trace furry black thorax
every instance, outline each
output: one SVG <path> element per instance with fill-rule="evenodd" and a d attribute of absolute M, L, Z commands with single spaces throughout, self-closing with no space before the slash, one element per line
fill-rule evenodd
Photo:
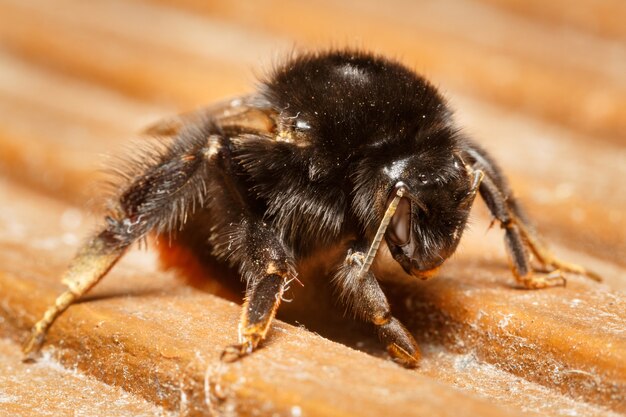
<path fill-rule="evenodd" d="M 455 213 L 455 198 L 460 198 L 468 187 L 463 168 L 456 164 L 453 155 L 459 146 L 459 137 L 444 99 L 430 83 L 401 64 L 366 53 L 353 51 L 338 51 L 328 53 L 304 54 L 275 69 L 261 86 L 262 97 L 278 116 L 278 131 L 287 133 L 298 146 L 288 142 L 281 144 L 263 138 L 240 140 L 235 152 L 242 164 L 247 181 L 261 203 L 266 218 L 272 222 L 296 253 L 303 254 L 337 240 L 343 233 L 358 239 L 371 236 L 383 214 L 388 193 L 397 181 L 402 180 L 414 189 L 424 190 L 423 198 L 430 200 L 435 210 L 443 215 L 450 212 L 450 217 L 442 223 L 440 218 L 435 217 L 436 236 L 431 237 L 427 223 L 421 224 L 427 242 L 441 239 L 440 234 L 451 234 L 445 224 L 456 225 L 465 221 L 466 213 Z M 434 242 L 428 250 L 435 252 L 440 249 Z M 439 189 L 445 185 L 453 187 L 443 192 Z"/>

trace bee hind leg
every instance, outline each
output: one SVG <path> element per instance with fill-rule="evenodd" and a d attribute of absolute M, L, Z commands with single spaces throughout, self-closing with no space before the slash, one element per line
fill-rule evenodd
<path fill-rule="evenodd" d="M 212 155 L 211 143 L 207 138 L 219 131 L 210 120 L 201 129 L 193 130 L 179 134 L 168 148 L 155 160 L 135 167 L 134 180 L 124 186 L 101 231 L 85 243 L 79 250 L 66 272 L 62 281 L 69 288 L 55 299 L 55 303 L 45 311 L 43 316 L 34 326 L 29 337 L 23 346 L 25 360 L 32 360 L 42 344 L 47 330 L 63 312 L 101 280 L 132 243 L 141 239 L 154 230 L 160 233 L 168 233 L 182 222 L 183 214 L 189 210 L 191 202 L 205 199 L 204 178 L 207 173 L 207 166 L 212 162 L 207 160 L 207 155 Z M 152 158 L 145 158 L 148 162 Z"/>
<path fill-rule="evenodd" d="M 47 331 L 54 321 L 71 305 L 100 281 L 123 254 L 130 243 L 113 234 L 110 230 L 104 230 L 89 241 L 80 249 L 74 260 L 66 272 L 62 282 L 69 288 L 57 297 L 54 302 L 44 313 L 42 317 L 33 327 L 29 336 L 23 345 L 24 361 L 33 361 L 43 342 Z"/>

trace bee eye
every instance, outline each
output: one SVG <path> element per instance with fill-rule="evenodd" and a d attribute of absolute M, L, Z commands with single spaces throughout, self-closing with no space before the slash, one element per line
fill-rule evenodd
<path fill-rule="evenodd" d="M 393 244 L 400 246 L 406 245 L 410 241 L 411 227 L 411 204 L 409 200 L 403 197 L 399 202 L 395 212 L 390 221 L 387 231 L 388 237 Z"/>

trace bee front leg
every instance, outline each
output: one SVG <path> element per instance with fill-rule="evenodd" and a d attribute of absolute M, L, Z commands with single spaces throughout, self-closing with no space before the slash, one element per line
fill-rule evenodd
<path fill-rule="evenodd" d="M 536 274 L 532 267 L 527 246 L 520 231 L 519 225 L 522 219 L 514 214 L 509 206 L 512 198 L 512 196 L 504 197 L 500 189 L 494 182 L 491 176 L 485 175 L 480 186 L 480 194 L 494 217 L 505 231 L 505 243 L 512 267 L 513 273 L 517 281 L 526 288 L 533 289 L 537 289 L 555 286 L 565 285 L 565 279 L 560 275 L 548 275 Z"/>
<path fill-rule="evenodd" d="M 278 308 L 284 292 L 291 281 L 296 278 L 292 258 L 274 231 L 264 222 L 245 219 L 229 233 L 234 252 L 229 255 L 239 260 L 241 274 L 247 281 L 246 297 L 242 310 L 238 331 L 239 335 L 239 343 L 228 347 L 222 352 L 222 360 L 229 362 L 236 360 L 252 352 L 266 336 Z"/>
<path fill-rule="evenodd" d="M 581 266 L 563 261 L 557 258 L 539 239 L 509 188 L 499 168 L 484 151 L 475 145 L 467 149 L 467 155 L 472 162 L 473 168 L 483 170 L 485 175 L 480 185 L 479 191 L 489 210 L 505 231 L 505 243 L 510 257 L 515 278 L 523 286 L 530 289 L 538 289 L 556 286 L 563 286 L 567 283 L 563 273 L 574 273 L 582 275 L 596 281 L 602 281 L 598 275 Z M 530 257 L 531 252 L 542 268 L 533 268 Z"/>
<path fill-rule="evenodd" d="M 394 360 L 406 367 L 413 368 L 417 366 L 421 355 L 417 344 L 413 337 L 408 331 L 391 313 L 388 301 L 373 273 L 369 271 L 361 277 L 360 271 L 365 258 L 364 253 L 359 251 L 349 251 L 344 262 L 339 268 L 333 280 L 342 301 L 346 305 L 347 309 L 357 317 L 376 326 L 380 340 L 386 345 L 387 350 Z"/>
<path fill-rule="evenodd" d="M 538 289 L 555 286 L 563 286 L 567 283 L 563 273 L 574 273 L 586 276 L 596 281 L 601 281 L 600 277 L 596 274 L 579 265 L 569 263 L 556 258 L 548 248 L 542 244 L 525 219 L 507 208 L 507 201 L 491 179 L 483 180 L 480 191 L 492 213 L 505 230 L 505 241 L 512 264 L 514 275 L 519 283 L 530 289 Z M 529 249 L 543 268 L 537 269 L 531 265 Z"/>

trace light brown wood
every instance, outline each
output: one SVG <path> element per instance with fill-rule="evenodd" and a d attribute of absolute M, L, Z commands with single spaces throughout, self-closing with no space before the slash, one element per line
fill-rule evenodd
<path fill-rule="evenodd" d="M 168 414 L 154 404 L 136 397 L 119 388 L 108 385 L 91 377 L 63 368 L 54 360 L 43 359 L 34 365 L 21 363 L 21 351 L 18 346 L 7 340 L 0 339 L 0 385 L 2 389 L 0 396 L 0 413 L 9 416 L 29 416 L 38 415 L 37 410 L 41 409 L 42 399 L 41 390 L 46 389 L 46 412 L 50 415 L 66 415 L 70 412 L 86 415 L 104 415 L 112 417 L 121 417 L 128 416 L 145 417 Z M 97 392 L 97 401 L 85 401 L 86 398 L 93 398 Z"/>

